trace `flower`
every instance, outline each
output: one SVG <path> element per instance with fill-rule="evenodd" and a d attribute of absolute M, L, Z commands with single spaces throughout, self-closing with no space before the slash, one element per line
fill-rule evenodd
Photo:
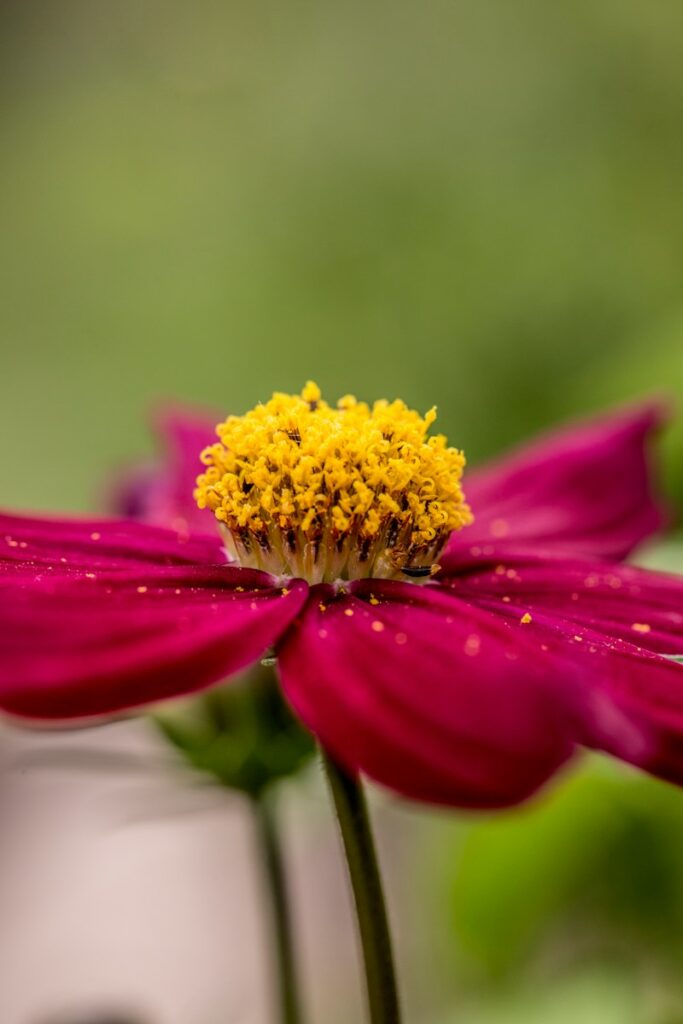
<path fill-rule="evenodd" d="M 230 417 L 217 428 L 219 441 L 205 449 L 195 497 L 217 518 L 222 534 L 193 530 L 182 513 L 174 530 L 137 522 L 36 519 L 5 515 L 0 522 L 0 708 L 20 718 L 55 722 L 110 714 L 206 688 L 274 651 L 284 694 L 302 721 L 340 762 L 411 798 L 477 808 L 515 803 L 533 793 L 582 745 L 597 747 L 677 782 L 683 781 L 683 667 L 672 659 L 683 645 L 683 580 L 618 564 L 663 518 L 650 490 L 646 447 L 660 417 L 652 407 L 624 412 L 561 433 L 466 479 L 467 502 L 460 483 L 465 458 L 440 436 L 427 436 L 434 413 L 421 417 L 398 402 L 367 406 L 348 397 L 332 410 L 310 383 L 299 397 L 278 395 L 244 417 Z M 226 563 L 224 544 L 238 560 Z"/>

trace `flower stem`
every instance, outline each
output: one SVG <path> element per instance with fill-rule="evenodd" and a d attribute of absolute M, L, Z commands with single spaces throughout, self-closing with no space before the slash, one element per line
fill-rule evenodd
<path fill-rule="evenodd" d="M 273 952 L 277 973 L 279 1010 L 279 1024 L 302 1024 L 303 1019 L 295 962 L 291 912 L 286 882 L 282 846 L 275 805 L 274 787 L 269 786 L 251 798 L 258 830 L 258 837 L 267 889 L 270 895 L 273 942 Z"/>
<path fill-rule="evenodd" d="M 322 755 L 338 819 L 354 897 L 363 956 L 371 1024 L 400 1024 L 401 1019 L 391 941 L 379 867 L 365 797 L 360 780 L 347 774 L 331 756 L 323 750 Z"/>

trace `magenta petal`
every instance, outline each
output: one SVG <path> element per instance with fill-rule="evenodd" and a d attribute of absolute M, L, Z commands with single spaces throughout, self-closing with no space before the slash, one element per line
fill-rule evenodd
<path fill-rule="evenodd" d="M 34 518 L 0 514 L 0 576 L 13 567 L 52 566 L 53 571 L 67 571 L 85 566 L 102 569 L 123 569 L 138 566 L 204 564 L 217 564 L 227 561 L 219 537 L 198 537 L 183 530 L 163 529 L 129 521 L 49 518 Z"/>
<path fill-rule="evenodd" d="M 559 663 L 573 664 L 579 698 L 574 709 L 577 742 L 602 750 L 658 776 L 683 785 L 683 666 L 647 649 L 544 612 L 535 612 L 529 625 L 521 626 L 536 643 L 550 648 Z M 514 614 L 507 605 L 503 614 Z"/>
<path fill-rule="evenodd" d="M 223 567 L 144 568 L 137 571 L 98 571 L 60 577 L 45 571 L 6 580 L 0 591 L 0 709 L 30 719 L 72 719 L 109 714 L 198 690 L 220 680 L 255 660 L 276 642 L 306 601 L 307 585 L 295 580 L 283 591 L 266 573 Z"/>
<path fill-rule="evenodd" d="M 557 559 L 544 564 L 538 562 L 501 564 L 494 569 L 453 578 L 452 592 L 508 619 L 554 657 L 560 667 L 572 664 L 577 685 L 574 713 L 577 741 L 601 750 L 683 785 L 683 666 L 670 659 L 683 654 L 683 579 L 626 566 Z"/>
<path fill-rule="evenodd" d="M 683 655 L 683 578 L 622 565 L 572 559 L 555 558 L 535 561 L 509 560 L 452 578 L 450 582 L 454 594 L 464 599 L 494 607 L 500 612 L 518 617 L 526 612 L 542 612 L 567 621 L 567 632 L 573 633 L 581 626 L 627 641 L 636 646 L 668 655 Z"/>
<path fill-rule="evenodd" d="M 466 474 L 465 491 L 475 517 L 474 525 L 453 536 L 441 561 L 447 574 L 457 570 L 463 561 L 470 561 L 472 548 L 480 550 L 501 540 L 514 547 L 522 544 L 552 551 L 605 558 L 624 558 L 637 544 L 660 527 L 663 513 L 653 494 L 649 456 L 650 441 L 662 418 L 657 407 L 645 407 L 572 427 L 533 444 L 493 465 Z"/>
<path fill-rule="evenodd" d="M 217 414 L 199 413 L 177 407 L 167 407 L 155 417 L 155 430 L 162 443 L 163 455 L 157 462 L 136 466 L 121 474 L 110 489 L 110 506 L 116 514 L 150 523 L 184 528 L 196 533 L 216 533 L 216 523 L 211 513 L 198 508 L 193 498 L 197 475 L 204 469 L 199 457 L 202 450 L 216 440 L 215 426 L 222 417 Z"/>
<path fill-rule="evenodd" d="M 595 678 L 591 704 L 592 713 L 585 725 L 586 731 L 579 739 L 583 744 L 606 751 L 655 775 L 683 785 L 683 665 L 617 640 L 603 646 L 596 636 L 592 645 L 598 648 L 598 664 L 594 666 Z"/>
<path fill-rule="evenodd" d="M 472 807 L 498 806 L 519 802 L 543 783 L 572 752 L 567 716 L 560 713 L 561 702 L 546 684 L 541 652 L 519 643 L 509 623 L 454 599 L 440 588 L 366 580 L 351 586 L 352 593 L 335 597 L 320 589 L 313 592 L 298 627 L 287 635 L 278 656 L 284 692 L 303 721 L 348 769 L 361 771 L 402 794 L 426 801 Z M 371 591 L 380 603 L 369 603 Z"/>

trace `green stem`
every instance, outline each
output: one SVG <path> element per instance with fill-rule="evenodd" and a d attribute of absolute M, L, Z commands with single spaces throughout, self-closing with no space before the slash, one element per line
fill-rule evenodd
<path fill-rule="evenodd" d="M 350 776 L 323 750 L 322 755 L 338 819 L 354 896 L 356 912 L 362 947 L 371 1024 L 400 1024 L 401 1019 L 389 927 L 375 847 L 364 793 L 359 779 Z"/>
<path fill-rule="evenodd" d="M 302 1024 L 303 1020 L 295 963 L 291 913 L 286 883 L 283 854 L 272 785 L 251 798 L 258 829 L 258 836 L 264 872 L 270 897 L 273 932 L 273 953 L 276 965 L 278 985 L 279 1017 L 280 1024 Z"/>

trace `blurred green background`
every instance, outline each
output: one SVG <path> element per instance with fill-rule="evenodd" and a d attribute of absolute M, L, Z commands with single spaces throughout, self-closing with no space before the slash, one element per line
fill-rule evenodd
<path fill-rule="evenodd" d="M 152 449 L 145 422 L 152 404 L 168 398 L 235 411 L 313 376 L 331 398 L 350 391 L 364 398 L 400 396 L 420 409 L 438 403 L 441 428 L 476 461 L 564 418 L 643 395 L 683 396 L 683 20 L 679 3 L 595 0 L 572 3 L 378 2 L 211 3 L 5 0 L 0 9 L 0 292 L 2 505 L 47 509 L 92 509 L 108 468 Z M 596 761 L 529 810 L 464 827 L 425 814 L 415 904 L 420 910 L 407 983 L 415 1022 L 573 1021 L 679 1023 L 683 922 L 683 800 L 679 794 Z M 664 465 L 667 489 L 683 508 L 683 422 L 666 436 Z M 680 556 L 671 544 L 659 561 L 672 566 Z"/>

